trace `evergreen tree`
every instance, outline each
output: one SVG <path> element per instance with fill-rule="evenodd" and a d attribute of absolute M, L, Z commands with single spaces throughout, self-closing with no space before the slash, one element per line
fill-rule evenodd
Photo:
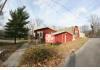
<path fill-rule="evenodd" d="M 16 45 L 16 38 L 23 38 L 27 37 L 29 29 L 25 27 L 27 23 L 28 25 L 29 21 L 27 20 L 29 17 L 28 13 L 24 10 L 26 8 L 24 7 L 20 8 L 22 7 L 18 8 L 14 11 L 10 11 L 11 18 L 9 19 L 8 20 L 8 21 L 5 26 L 5 29 L 6 37 L 11 38 L 13 38 Z"/>

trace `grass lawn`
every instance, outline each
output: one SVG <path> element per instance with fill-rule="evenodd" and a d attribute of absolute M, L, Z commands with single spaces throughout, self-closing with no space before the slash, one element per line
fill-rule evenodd
<path fill-rule="evenodd" d="M 75 40 L 71 42 L 63 43 L 65 44 L 55 45 L 50 45 L 50 44 L 45 46 L 37 47 L 33 46 L 33 47 L 27 49 L 23 56 L 19 65 L 20 66 L 46 66 L 44 67 L 48 66 L 47 67 L 51 66 L 49 67 L 56 66 L 60 66 L 58 65 L 63 64 L 63 62 L 68 55 L 69 55 L 72 50 L 72 49 L 76 50 L 80 48 L 81 46 L 82 48 L 82 45 L 89 39 L 85 38 L 82 38 Z"/>

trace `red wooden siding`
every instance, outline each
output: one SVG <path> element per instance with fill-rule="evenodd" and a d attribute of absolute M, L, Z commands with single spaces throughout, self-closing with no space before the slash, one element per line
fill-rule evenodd
<path fill-rule="evenodd" d="M 43 37 L 42 37 L 41 41 L 45 41 L 45 36 L 46 34 L 50 34 L 54 32 L 56 32 L 56 31 L 47 27 L 45 28 L 38 29 L 34 31 L 35 33 L 35 37 L 36 39 L 40 39 L 40 37 L 36 35 L 38 35 L 38 32 L 42 32 L 43 33 Z"/>
<path fill-rule="evenodd" d="M 74 40 L 73 39 L 73 35 L 67 32 L 63 32 L 65 33 L 61 33 L 56 35 L 48 34 L 51 35 L 48 39 L 48 37 L 44 38 L 46 39 L 46 43 L 65 43 L 66 42 Z M 54 38 L 51 38 L 52 37 Z M 52 39 L 52 40 L 51 41 L 51 39 Z"/>
<path fill-rule="evenodd" d="M 54 43 L 55 41 L 55 37 L 54 36 L 50 34 L 46 34 L 45 39 L 46 43 Z"/>
<path fill-rule="evenodd" d="M 73 35 L 67 32 L 66 41 L 72 41 L 73 39 Z"/>

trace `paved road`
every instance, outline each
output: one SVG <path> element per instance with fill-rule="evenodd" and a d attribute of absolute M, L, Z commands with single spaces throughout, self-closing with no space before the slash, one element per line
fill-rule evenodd
<path fill-rule="evenodd" d="M 14 52 L 2 65 L 5 66 L 10 67 L 14 67 L 18 66 L 19 63 L 21 58 L 28 46 L 28 44 L 26 42 L 22 47 Z"/>
<path fill-rule="evenodd" d="M 81 48 L 76 52 L 74 53 L 76 54 L 72 54 L 69 58 L 69 60 L 68 58 L 64 66 L 73 67 L 100 67 L 100 38 L 92 38 L 88 40 L 88 42 L 84 44 L 82 48 Z"/>

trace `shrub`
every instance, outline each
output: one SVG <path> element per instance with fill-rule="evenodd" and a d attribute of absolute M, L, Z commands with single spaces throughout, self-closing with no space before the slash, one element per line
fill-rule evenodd
<path fill-rule="evenodd" d="M 23 57 L 20 64 L 22 65 L 26 65 L 26 64 L 30 66 L 34 66 L 35 64 L 35 66 L 39 66 L 41 63 L 43 66 L 43 62 L 45 65 L 45 61 L 49 61 L 53 59 L 53 60 L 57 58 L 58 57 L 60 56 L 58 55 L 56 50 L 54 49 L 56 48 L 50 47 L 31 47 L 33 48 L 28 48 L 23 56 Z M 32 65 L 33 63 L 34 65 Z"/>

